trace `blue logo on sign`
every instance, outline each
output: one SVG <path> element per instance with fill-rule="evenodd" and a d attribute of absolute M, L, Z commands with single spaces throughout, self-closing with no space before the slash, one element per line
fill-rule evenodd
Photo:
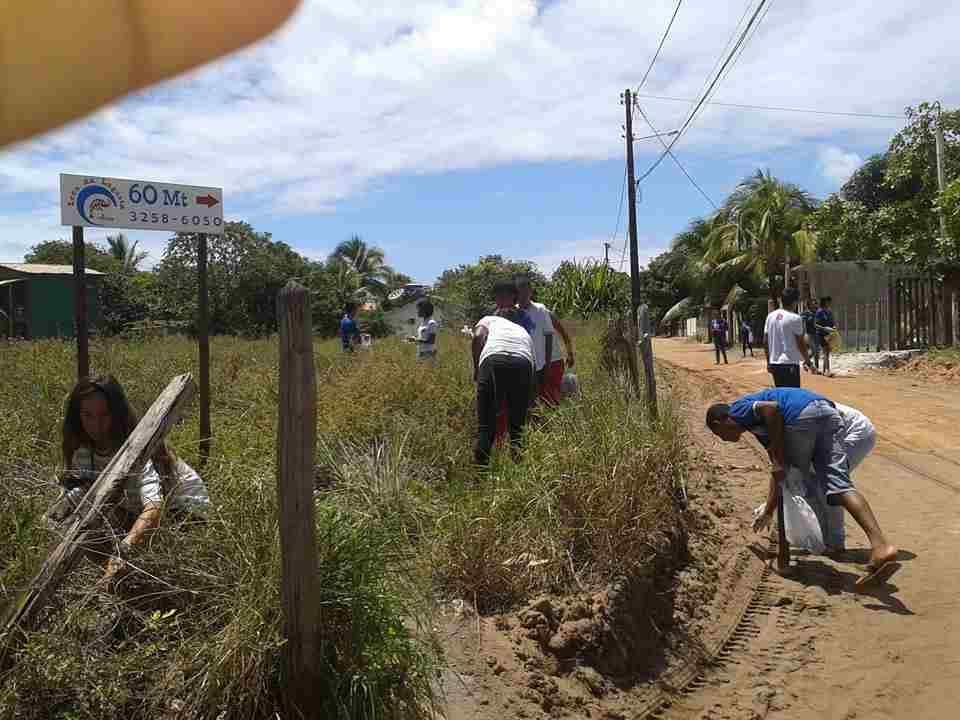
<path fill-rule="evenodd" d="M 113 191 L 103 185 L 91 184 L 83 187 L 76 195 L 75 204 L 78 212 L 85 221 L 91 224 L 98 224 L 98 221 L 112 221 L 113 218 L 105 217 L 104 212 L 109 207 L 120 207 L 117 198 Z"/>

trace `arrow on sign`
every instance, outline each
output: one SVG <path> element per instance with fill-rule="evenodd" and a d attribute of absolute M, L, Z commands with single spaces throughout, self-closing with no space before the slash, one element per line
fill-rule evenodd
<path fill-rule="evenodd" d="M 196 203 L 204 205 L 209 208 L 215 206 L 219 202 L 214 196 L 207 194 L 209 195 L 197 196 L 195 199 Z"/>

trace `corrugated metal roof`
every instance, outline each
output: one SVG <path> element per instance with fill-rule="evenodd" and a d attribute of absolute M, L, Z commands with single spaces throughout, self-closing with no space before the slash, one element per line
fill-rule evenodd
<path fill-rule="evenodd" d="M 22 273 L 36 275 L 73 275 L 73 265 L 60 265 L 27 263 L 0 263 L 0 268 Z M 84 274 L 97 276 L 106 274 L 104 273 L 86 268 Z"/>

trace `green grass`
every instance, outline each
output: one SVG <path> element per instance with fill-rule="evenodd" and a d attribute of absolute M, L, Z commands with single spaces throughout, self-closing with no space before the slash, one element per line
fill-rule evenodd
<path fill-rule="evenodd" d="M 322 600 L 324 718 L 418 718 L 431 716 L 435 703 L 431 681 L 442 659 L 428 627 L 435 601 L 462 598 L 486 611 L 508 608 L 536 593 L 599 586 L 649 563 L 656 536 L 678 523 L 673 493 L 689 462 L 668 398 L 662 398 L 661 421 L 653 423 L 627 395 L 622 379 L 604 377 L 596 369 L 598 339 L 582 328 L 577 341 L 582 397 L 532 422 L 520 462 L 499 451 L 484 474 L 471 465 L 475 417 L 468 340 L 445 333 L 437 364 L 417 365 L 410 346 L 383 340 L 372 352 L 343 357 L 336 342 L 317 342 L 318 414 L 318 475 L 317 528 Z M 277 387 L 276 341 L 215 338 L 212 344 L 213 456 L 204 474 L 216 508 L 209 523 L 198 527 L 161 529 L 136 561 L 141 569 L 117 596 L 90 593 L 100 569 L 84 561 L 61 591 L 49 622 L 28 638 L 11 673 L 0 684 L 0 718 L 71 718 L 128 717 L 265 718 L 281 711 L 279 572 L 274 471 Z M 40 517 L 56 494 L 54 483 L 62 406 L 73 372 L 73 346 L 52 341 L 2 347 L 0 401 L 7 414 L 0 436 L 0 605 L 29 580 L 53 539 Z M 91 348 L 94 371 L 115 373 L 142 412 L 175 374 L 196 369 L 196 345 L 181 337 L 142 342 L 100 341 Z M 171 445 L 192 464 L 196 462 L 198 427 L 195 407 L 171 433 Z"/>

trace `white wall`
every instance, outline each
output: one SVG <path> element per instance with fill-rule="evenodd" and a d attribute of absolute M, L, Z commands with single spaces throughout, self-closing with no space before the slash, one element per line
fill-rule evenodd
<path fill-rule="evenodd" d="M 414 334 L 419 324 L 419 318 L 417 312 L 417 302 L 411 302 L 400 308 L 393 309 L 385 313 L 385 317 L 387 321 L 392 327 L 395 334 L 405 337 Z M 439 309 L 435 307 L 433 318 L 442 326 L 443 320 L 442 315 Z"/>

